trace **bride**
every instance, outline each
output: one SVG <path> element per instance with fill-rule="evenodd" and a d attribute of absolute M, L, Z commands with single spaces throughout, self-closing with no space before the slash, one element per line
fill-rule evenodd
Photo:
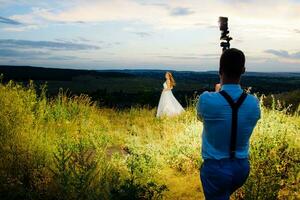
<path fill-rule="evenodd" d="M 177 115 L 184 111 L 184 110 L 180 103 L 177 101 L 172 92 L 172 90 L 175 85 L 175 81 L 171 73 L 170 72 L 166 72 L 165 76 L 166 80 L 163 85 L 164 88 L 161 94 L 161 95 L 158 106 L 156 117 L 160 117 L 164 115 L 168 116 L 172 116 Z"/>

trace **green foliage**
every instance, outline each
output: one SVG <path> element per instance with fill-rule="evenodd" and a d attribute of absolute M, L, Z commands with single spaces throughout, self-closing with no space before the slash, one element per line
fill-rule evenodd
<path fill-rule="evenodd" d="M 286 92 L 274 95 L 269 95 L 265 97 L 263 102 L 264 106 L 274 109 L 281 110 L 286 110 L 286 112 L 298 115 L 300 114 L 300 90 L 293 90 L 295 91 Z"/>
<path fill-rule="evenodd" d="M 95 181 L 97 173 L 97 162 L 94 158 L 94 149 L 88 147 L 81 139 L 78 143 L 71 146 L 63 140 L 58 146 L 57 149 L 57 153 L 54 153 L 54 159 L 55 167 L 52 171 L 54 175 L 53 180 L 57 189 L 58 195 L 60 199 L 94 199 L 93 193 L 91 185 L 93 181 Z"/>
<path fill-rule="evenodd" d="M 170 118 L 155 118 L 155 109 L 138 107 L 120 111 L 98 107 L 91 101 L 89 97 L 84 95 L 71 97 L 62 92 L 54 99 L 46 99 L 46 91 L 43 87 L 41 94 L 37 95 L 32 82 L 27 86 L 22 86 L 10 81 L 7 85 L 0 84 L 0 199 L 132 199 L 194 199 L 199 198 L 201 191 L 199 179 L 198 169 L 201 163 L 200 154 L 201 135 L 202 124 L 195 118 L 195 100 L 188 101 L 190 105 L 182 115 Z M 299 199 L 300 183 L 300 168 L 299 164 L 300 156 L 300 119 L 298 113 L 292 114 L 286 109 L 280 107 L 277 101 L 273 101 L 273 106 L 270 110 L 262 106 L 262 117 L 257 126 L 251 139 L 251 173 L 246 184 L 234 195 L 236 199 Z"/>
<path fill-rule="evenodd" d="M 257 131 L 252 140 L 250 157 L 251 165 L 251 173 L 249 178 L 243 189 L 244 191 L 244 199 L 288 199 L 286 198 L 296 199 L 299 194 L 300 169 L 299 134 L 300 132 L 299 119 L 297 118 L 287 116 L 284 111 L 268 110 L 264 110 L 263 121 L 260 121 L 257 127 Z"/>
<path fill-rule="evenodd" d="M 113 197 L 113 199 L 126 199 L 130 200 L 147 199 L 162 199 L 163 195 L 163 192 L 167 190 L 167 186 L 164 184 L 157 184 L 153 178 L 154 174 L 153 168 L 155 165 L 153 162 L 152 157 L 144 153 L 139 153 L 141 152 L 136 153 L 132 151 L 127 157 L 126 164 L 128 169 L 129 175 L 125 180 L 120 187 Z"/>
<path fill-rule="evenodd" d="M 167 150 L 168 154 L 167 160 L 170 166 L 184 173 L 188 173 L 194 169 L 199 169 L 202 162 L 200 158 L 200 144 L 199 133 L 197 129 L 197 122 L 195 121 L 193 125 L 188 126 L 185 131 L 184 134 L 178 136 L 175 140 L 173 145 Z"/>

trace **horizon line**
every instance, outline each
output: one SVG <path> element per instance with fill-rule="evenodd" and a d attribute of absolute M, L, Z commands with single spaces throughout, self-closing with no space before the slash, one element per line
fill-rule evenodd
<path fill-rule="evenodd" d="M 10 67 L 8 66 L 17 67 L 27 67 L 40 68 L 57 69 L 76 70 L 96 71 L 116 71 L 135 70 L 154 71 L 166 71 L 185 72 L 218 72 L 218 70 L 182 70 L 170 69 L 166 69 L 144 68 L 126 68 L 102 69 L 90 69 L 78 68 L 60 67 L 52 66 L 54 67 L 44 66 L 25 65 L 9 65 L 1 64 L 0 67 L 4 67 L 5 66 Z M 247 71 L 244 73 L 300 73 L 300 71 L 259 71 Z"/>

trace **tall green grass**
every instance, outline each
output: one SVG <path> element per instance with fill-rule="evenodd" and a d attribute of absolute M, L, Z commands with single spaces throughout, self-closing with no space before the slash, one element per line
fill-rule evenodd
<path fill-rule="evenodd" d="M 5 85 L 0 84 L 0 199 L 190 199 L 203 198 L 198 169 L 201 164 L 200 151 L 202 124 L 196 118 L 193 102 L 184 114 L 171 118 L 155 118 L 155 110 L 142 107 L 138 107 L 120 111 L 97 107 L 88 96 L 68 96 L 62 92 L 55 98 L 47 99 L 44 92 L 37 95 L 33 85 L 23 86 L 11 82 Z M 246 185 L 234 194 L 234 199 L 299 199 L 300 171 L 300 116 L 287 114 L 284 109 L 277 111 L 276 106 L 272 109 L 262 108 L 262 117 L 255 130 L 251 140 L 251 173 Z"/>

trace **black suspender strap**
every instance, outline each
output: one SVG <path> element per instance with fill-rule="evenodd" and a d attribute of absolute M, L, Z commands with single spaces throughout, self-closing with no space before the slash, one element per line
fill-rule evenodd
<path fill-rule="evenodd" d="M 232 110 L 232 119 L 231 128 L 230 147 L 230 158 L 234 158 L 235 157 L 236 147 L 237 132 L 238 118 L 238 110 L 241 105 L 247 96 L 247 95 L 244 91 L 241 95 L 237 101 L 238 102 L 234 102 L 230 96 L 229 97 L 228 93 L 223 90 L 219 92 L 226 100 L 229 104 Z"/>

